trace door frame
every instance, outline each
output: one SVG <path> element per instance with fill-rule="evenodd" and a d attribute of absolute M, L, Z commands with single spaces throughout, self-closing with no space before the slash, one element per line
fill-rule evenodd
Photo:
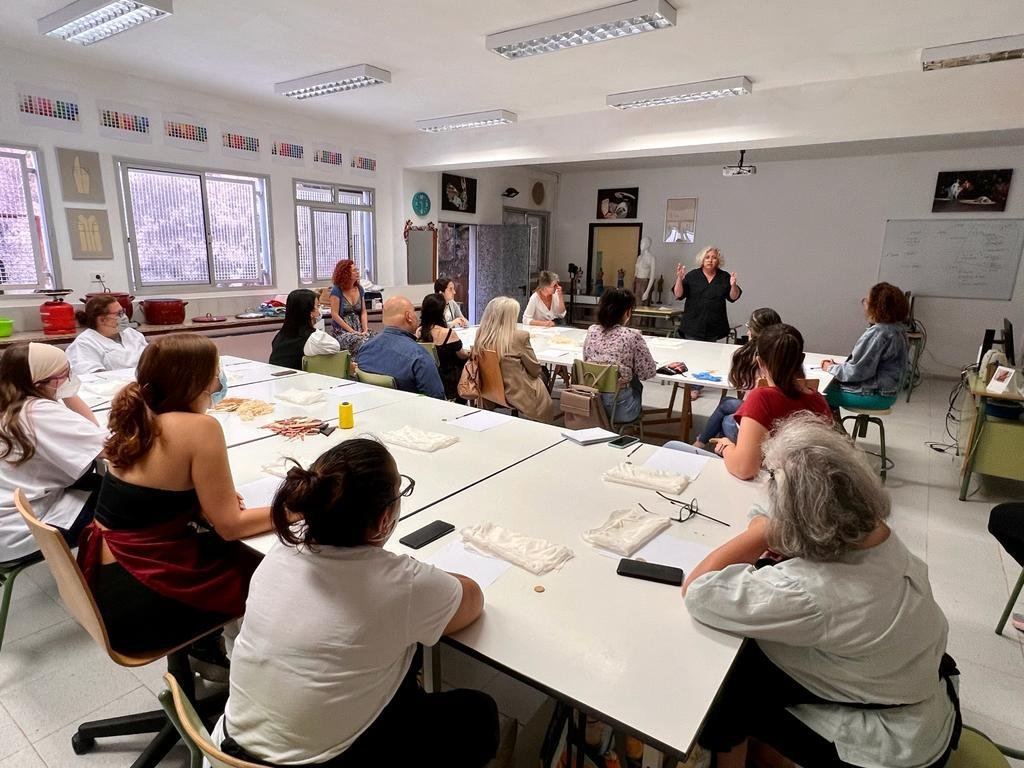
<path fill-rule="evenodd" d="M 545 220 L 544 229 L 544 236 L 538 266 L 538 272 L 549 269 L 550 261 L 551 217 L 551 212 L 546 210 L 512 207 L 514 206 L 503 206 L 503 219 L 502 223 L 504 224 L 504 212 L 510 212 L 516 214 L 523 214 L 525 223 L 525 217 L 529 215 L 535 215 L 541 217 Z M 534 275 L 532 274 L 528 276 L 532 279 Z"/>
<path fill-rule="evenodd" d="M 595 237 L 598 228 L 615 227 L 639 227 L 639 235 L 638 242 L 643 236 L 643 222 L 638 220 L 629 222 L 605 223 L 605 222 L 589 224 L 586 277 L 586 281 L 585 294 L 590 295 L 593 289 L 593 277 L 592 270 L 593 252 Z"/>

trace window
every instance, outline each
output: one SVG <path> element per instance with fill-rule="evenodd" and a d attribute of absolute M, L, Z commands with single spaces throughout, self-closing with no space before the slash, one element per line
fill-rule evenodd
<path fill-rule="evenodd" d="M 34 150 L 0 146 L 0 293 L 26 293 L 39 288 L 54 288 L 55 284 L 51 245 L 40 180 L 38 155 Z"/>
<path fill-rule="evenodd" d="M 259 176 L 142 166 L 120 161 L 119 171 L 134 288 L 181 285 L 225 288 L 271 285 L 271 261 L 266 178 Z"/>
<path fill-rule="evenodd" d="M 298 269 L 300 282 L 307 284 L 329 282 L 336 263 L 340 260 L 350 258 L 355 262 L 360 275 L 375 275 L 374 242 L 374 195 L 373 190 L 321 183 L 295 181 Z"/>

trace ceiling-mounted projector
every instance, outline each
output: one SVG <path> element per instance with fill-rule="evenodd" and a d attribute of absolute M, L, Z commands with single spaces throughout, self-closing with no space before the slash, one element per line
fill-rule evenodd
<path fill-rule="evenodd" d="M 722 172 L 723 176 L 728 177 L 744 176 L 756 174 L 757 170 L 756 166 L 752 165 L 744 165 L 744 160 L 745 150 L 741 150 L 738 165 L 727 165 L 722 167 Z"/>

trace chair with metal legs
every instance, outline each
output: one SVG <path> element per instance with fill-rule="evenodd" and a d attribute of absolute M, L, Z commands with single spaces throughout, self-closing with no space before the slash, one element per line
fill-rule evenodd
<path fill-rule="evenodd" d="M 0 600 L 0 650 L 2 646 L 13 592 L 13 588 L 16 577 L 24 570 L 30 566 L 43 560 L 42 552 L 36 552 L 14 560 L 0 562 L 0 584 L 4 588 Z"/>

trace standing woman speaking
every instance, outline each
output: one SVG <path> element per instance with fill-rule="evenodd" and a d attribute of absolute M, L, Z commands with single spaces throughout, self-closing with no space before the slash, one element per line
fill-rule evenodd
<path fill-rule="evenodd" d="M 737 273 L 729 273 L 723 270 L 724 258 L 717 247 L 710 246 L 703 249 L 695 260 L 699 269 L 687 272 L 681 263 L 677 264 L 673 293 L 676 298 L 686 300 L 679 334 L 685 339 L 704 341 L 716 341 L 728 335 L 730 329 L 725 302 L 735 302 L 741 297 L 742 290 L 737 281 Z"/>

